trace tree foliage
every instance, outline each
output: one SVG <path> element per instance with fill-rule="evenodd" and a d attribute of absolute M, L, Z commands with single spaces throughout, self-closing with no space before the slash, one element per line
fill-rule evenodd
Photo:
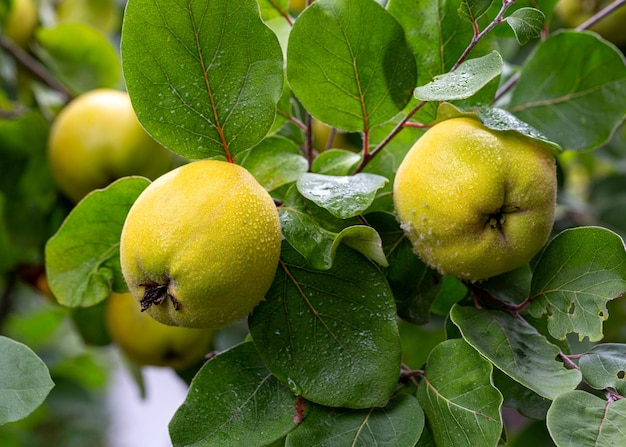
<path fill-rule="evenodd" d="M 283 237 L 281 258 L 271 290 L 244 323 L 249 336 L 223 347 L 200 366 L 178 373 L 189 382 L 189 394 L 168 425 L 173 446 L 492 446 L 550 439 L 558 447 L 626 444 L 625 356 L 626 228 L 626 129 L 626 61 L 622 50 L 593 32 L 562 28 L 551 1 L 371 0 L 316 0 L 299 13 L 284 0 L 128 0 L 122 27 L 108 33 L 119 38 L 120 52 L 90 24 L 42 26 L 29 49 L 20 49 L 2 35 L 3 59 L 14 61 L 12 73 L 2 75 L 7 92 L 0 96 L 0 270 L 7 303 L 19 281 L 28 281 L 24 266 L 45 266 L 52 293 L 67 312 L 97 308 L 112 291 L 127 291 L 119 266 L 119 237 L 126 213 L 149 180 L 126 176 L 72 206 L 56 193 L 46 162 L 45 145 L 50 122 L 69 99 L 82 92 L 111 85 L 127 89 L 140 122 L 151 135 L 177 155 L 181 164 L 210 157 L 244 165 L 271 194 L 278 205 Z M 456 116 L 475 116 L 491 129 L 522 133 L 554 152 L 559 166 L 559 197 L 553 234 L 537 257 L 524 267 L 480 283 L 466 283 L 428 268 L 413 252 L 394 215 L 391 192 L 395 171 L 414 141 L 433 123 Z M 0 424 L 24 417 L 38 406 L 52 386 L 45 366 L 29 348 L 2 336 L 0 350 L 17 361 L 0 367 L 0 389 L 19 386 L 22 394 L 0 399 Z M 321 122 L 348 139 L 349 147 L 314 150 L 313 121 Z M 528 431 L 508 427 L 511 413 L 528 423 Z M 533 420 L 545 425 L 543 435 L 532 435 Z"/>

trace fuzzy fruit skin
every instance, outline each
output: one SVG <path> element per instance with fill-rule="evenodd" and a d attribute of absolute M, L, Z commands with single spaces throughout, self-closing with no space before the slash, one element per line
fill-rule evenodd
<path fill-rule="evenodd" d="M 104 187 L 116 179 L 131 175 L 138 175 L 154 178 L 170 170 L 173 160 L 172 153 L 149 136 L 139 124 L 127 93 L 110 89 L 97 89 L 77 97 L 64 108 L 56 118 L 51 128 L 48 145 L 48 153 L 52 174 L 61 191 L 76 203 L 92 190 Z"/>
<path fill-rule="evenodd" d="M 556 183 L 555 160 L 548 150 L 532 140 L 512 132 L 500 132 L 489 130 L 478 121 L 470 118 L 454 118 L 436 124 L 417 141 L 407 154 L 399 167 L 394 183 L 394 201 L 397 217 L 416 252 L 427 264 L 445 274 L 471 281 L 478 281 L 512 270 L 525 264 L 542 248 L 552 229 L 556 202 Z"/>
<path fill-rule="evenodd" d="M 272 198 L 246 169 L 234 164 L 215 160 L 201 160 L 184 165 L 158 178 L 144 190 L 131 208 L 122 230 L 120 250 L 122 271 L 131 292 L 139 302 L 146 292 L 145 284 L 167 286 L 166 290 L 180 304 L 177 311 L 174 301 L 168 297 L 159 304 L 151 304 L 146 311 L 156 320 L 165 324 L 192 327 L 220 328 L 249 314 L 262 299 L 272 283 L 279 260 L 281 244 L 281 229 L 277 210 Z"/>
<path fill-rule="evenodd" d="M 160 323 L 141 311 L 140 307 L 129 293 L 118 294 L 113 292 L 107 300 L 105 314 L 107 331 L 111 339 L 127 357 L 139 365 L 165 366 L 177 369 L 182 369 L 199 361 L 210 351 L 213 331 L 205 329 L 194 329 L 169 326 Z"/>

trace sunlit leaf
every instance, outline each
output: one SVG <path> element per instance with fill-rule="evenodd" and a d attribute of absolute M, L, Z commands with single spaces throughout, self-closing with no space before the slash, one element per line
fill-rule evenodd
<path fill-rule="evenodd" d="M 29 347 L 6 337 L 0 335 L 0 357 L 2 361 L 0 365 L 0 426 L 4 424 L 22 419 L 41 405 L 54 385 L 46 365 Z"/>
<path fill-rule="evenodd" d="M 563 231 L 552 240 L 541 255 L 534 269 L 530 295 L 534 298 L 528 307 L 531 314 L 538 318 L 547 313 L 549 333 L 556 339 L 564 339 L 568 333 L 577 333 L 581 340 L 587 335 L 592 342 L 602 339 L 602 324 L 608 317 L 606 306 L 608 301 L 620 296 L 626 292 L 626 251 L 623 240 L 619 236 L 608 229 L 597 227 L 581 227 Z"/>
<path fill-rule="evenodd" d="M 538 45 L 535 51 L 523 65 L 520 77 L 512 93 L 509 111 L 566 149 L 583 150 L 595 149 L 608 141 L 614 130 L 626 116 L 626 65 L 624 57 L 618 50 L 593 34 L 573 31 L 562 31 L 552 35 Z"/>
<path fill-rule="evenodd" d="M 276 35 L 261 21 L 257 0 L 242 0 L 234 2 L 227 0 L 172 2 L 168 0 L 130 0 L 127 5 L 122 36 L 122 59 L 126 84 L 140 122 L 159 141 L 173 151 L 189 158 L 231 157 L 256 145 L 264 138 L 273 124 L 277 105 L 283 91 L 283 55 Z"/>
<path fill-rule="evenodd" d="M 301 425 L 287 436 L 285 447 L 330 447 L 353 446 L 402 447 L 414 447 L 424 427 L 424 414 L 416 398 L 408 394 L 400 394 L 395 396 L 383 407 L 360 410 L 336 409 L 314 405 L 311 411 Z"/>
<path fill-rule="evenodd" d="M 287 14 L 288 4 L 288 0 L 257 0 L 259 4 L 260 9 L 262 18 L 266 21 L 277 17 L 282 17 Z"/>
<path fill-rule="evenodd" d="M 410 99 L 412 90 L 416 84 L 416 65 L 402 28 L 388 12 L 373 0 L 317 0 L 298 17 L 290 34 L 287 56 L 287 75 L 294 93 L 312 115 L 326 124 L 348 131 L 364 131 L 391 118 L 403 109 Z"/>
<path fill-rule="evenodd" d="M 454 447 L 471 446 L 496 446 L 500 438 L 502 423 L 500 412 L 503 397 L 491 382 L 492 365 L 462 339 L 454 339 L 442 342 L 434 348 L 429 356 L 423 378 L 419 386 L 417 396 L 427 417 L 430 429 L 438 446 Z"/>
<path fill-rule="evenodd" d="M 435 76 L 433 80 L 427 84 L 418 87 L 414 90 L 414 94 L 417 99 L 425 101 L 445 101 L 469 98 L 480 90 L 492 80 L 501 74 L 503 65 L 503 60 L 498 52 L 494 51 L 485 56 L 464 61 L 455 71 Z"/>
<path fill-rule="evenodd" d="M 353 250 L 342 246 L 338 248 L 333 266 L 329 271 L 315 271 L 309 267 L 307 261 L 287 244 L 283 244 L 281 260 L 274 282 L 264 301 L 257 307 L 249 318 L 250 331 L 261 357 L 271 372 L 288 385 L 293 392 L 319 404 L 335 407 L 366 408 L 385 405 L 396 385 L 400 370 L 400 345 L 394 301 L 383 274 L 375 265 Z"/>
<path fill-rule="evenodd" d="M 246 342 L 218 355 L 206 363 L 194 377 L 184 403 L 178 408 L 169 425 L 169 431 L 174 447 L 188 446 L 205 447 L 238 447 L 244 445 L 265 445 L 285 435 L 294 427 L 294 406 L 297 398 L 267 370 L 251 342 Z"/>
<path fill-rule="evenodd" d="M 115 182 L 104 189 L 91 192 L 73 209 L 55 235 L 49 239 L 45 249 L 47 275 L 50 287 L 58 302 L 68 307 L 86 307 L 96 304 L 109 296 L 111 289 L 120 292 L 127 290 L 120 268 L 119 245 L 122 228 L 128 211 L 138 196 L 149 185 L 149 180 L 142 177 L 126 177 Z"/>
<path fill-rule="evenodd" d="M 626 445 L 626 399 L 615 401 L 611 403 L 587 392 L 575 390 L 557 397 L 548 411 L 546 422 L 551 436 L 557 447 L 573 446 L 582 447 L 612 447 Z"/>
<path fill-rule="evenodd" d="M 552 344 L 532 326 L 523 320 L 515 318 L 502 311 L 479 309 L 455 305 L 452 309 L 450 316 L 452 320 L 461 330 L 463 338 L 504 373 L 541 396 L 552 399 L 564 392 L 572 390 L 580 383 L 581 375 L 578 370 L 568 370 L 556 359 L 560 351 L 558 347 Z"/>

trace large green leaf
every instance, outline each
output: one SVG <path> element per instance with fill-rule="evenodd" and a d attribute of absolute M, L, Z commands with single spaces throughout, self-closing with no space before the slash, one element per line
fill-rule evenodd
<path fill-rule="evenodd" d="M 127 290 L 120 268 L 119 245 L 122 228 L 129 210 L 138 196 L 149 185 L 149 180 L 142 177 L 126 177 L 115 182 L 104 189 L 91 192 L 73 209 L 55 235 L 51 237 L 45 247 L 46 269 L 50 287 L 58 302 L 68 307 L 87 307 L 98 303 L 108 297 L 112 289 L 119 292 Z"/>
<path fill-rule="evenodd" d="M 383 241 L 383 249 L 388 260 L 388 267 L 384 270 L 388 281 L 394 295 L 399 316 L 407 321 L 417 324 L 425 324 L 431 319 L 431 305 L 437 297 L 443 286 L 441 275 L 427 266 L 414 252 L 412 245 L 401 228 L 394 215 L 387 213 L 373 213 L 366 216 L 368 223 L 374 227 L 381 236 Z"/>
<path fill-rule="evenodd" d="M 416 65 L 402 28 L 388 12 L 373 0 L 317 0 L 298 17 L 290 34 L 287 56 L 287 73 L 290 85 L 297 97 L 312 115 L 331 126 L 348 131 L 368 131 L 373 126 L 390 119 L 405 107 L 416 84 Z"/>
<path fill-rule="evenodd" d="M 575 446 L 580 447 L 613 447 L 626 445 L 626 399 L 609 402 L 584 391 L 575 390 L 559 396 L 553 403 L 548 412 L 546 421 L 549 432 L 557 447 Z"/>
<path fill-rule="evenodd" d="M 418 389 L 417 397 L 426 415 L 430 429 L 438 446 L 454 447 L 471 446 L 497 446 L 503 426 L 500 411 L 503 397 L 491 382 L 492 365 L 462 339 L 454 339 L 442 342 L 434 348 L 429 356 L 423 378 Z"/>
<path fill-rule="evenodd" d="M 502 311 L 479 309 L 455 305 L 450 314 L 451 319 L 460 329 L 464 339 L 503 372 L 518 382 L 540 395 L 549 399 L 553 399 L 560 394 L 574 389 L 581 382 L 581 373 L 577 370 L 568 370 L 556 359 L 560 351 L 558 347 L 552 344 L 533 327 L 525 321 L 514 317 Z"/>
<path fill-rule="evenodd" d="M 54 385 L 45 363 L 28 347 L 7 337 L 0 336 L 0 357 L 2 361 L 0 365 L 0 425 L 22 419 L 27 416 L 42 403 Z"/>
<path fill-rule="evenodd" d="M 44 27 L 38 28 L 37 39 L 40 46 L 37 51 L 39 56 L 54 73 L 72 92 L 77 94 L 84 93 L 97 88 L 112 88 L 118 86 L 121 80 L 121 72 L 118 52 L 104 35 L 87 25 L 76 23 L 59 24 L 54 27 Z"/>
<path fill-rule="evenodd" d="M 333 267 L 326 272 L 312 270 L 305 259 L 287 244 L 283 244 L 281 260 L 274 282 L 266 297 L 249 318 L 250 331 L 261 357 L 271 372 L 290 386 L 293 391 L 311 401 L 332 407 L 365 408 L 385 405 L 399 379 L 401 349 L 393 297 L 382 273 L 375 265 L 356 252 L 344 246 L 338 247 Z"/>
<path fill-rule="evenodd" d="M 395 447 L 414 447 L 418 440 L 424 426 L 424 414 L 416 398 L 408 394 L 400 394 L 393 397 L 386 406 L 361 410 L 337 409 L 314 405 L 304 422 L 288 435 L 286 441 L 285 447 L 349 447 L 358 446 Z"/>
<path fill-rule="evenodd" d="M 541 43 L 524 64 L 521 75 L 511 96 L 510 111 L 523 120 L 566 149 L 583 150 L 595 149 L 608 141 L 616 127 L 620 124 L 626 114 L 626 64 L 623 55 L 613 46 L 591 33 L 564 31 L 553 35 Z"/>
<path fill-rule="evenodd" d="M 122 61 L 127 88 L 140 121 L 152 136 L 175 152 L 192 159 L 222 156 L 231 157 L 256 145 L 266 136 L 274 121 L 277 103 L 283 91 L 283 54 L 276 36 L 261 20 L 257 0 L 197 0 L 182 2 L 173 2 L 169 0 L 130 0 L 127 5 L 122 36 Z"/>
<path fill-rule="evenodd" d="M 457 0 L 390 0 L 387 9 L 403 27 L 415 58 L 418 69 L 418 79 L 416 85 L 421 86 L 431 81 L 437 76 L 448 72 L 455 64 L 474 36 L 474 30 L 471 22 L 459 14 L 459 7 L 461 3 Z M 476 45 L 469 55 L 470 58 L 480 57 L 489 53 L 494 49 L 492 38 L 488 35 Z M 436 103 L 422 108 L 418 115 L 414 117 L 418 121 L 429 122 L 435 117 Z"/>
<path fill-rule="evenodd" d="M 626 344 L 610 343 L 604 343 L 595 346 L 588 352 L 580 358 L 579 366 L 585 380 L 591 387 L 601 390 L 606 389 L 612 389 L 624 397 L 626 397 Z"/>
<path fill-rule="evenodd" d="M 254 446 L 265 445 L 285 435 L 294 427 L 294 406 L 297 399 L 286 386 L 273 377 L 263 364 L 251 342 L 246 342 L 218 355 L 206 363 L 192 380 L 188 394 L 184 402 L 174 415 L 169 425 L 170 436 L 175 447 L 237 447 L 245 445 Z"/>
<path fill-rule="evenodd" d="M 626 293 L 626 251 L 623 240 L 619 236 L 608 229 L 597 227 L 581 227 L 563 231 L 552 240 L 541 255 L 535 267 L 530 292 L 533 299 L 528 307 L 529 313 L 538 318 L 544 314 L 548 314 L 548 328 L 551 335 L 558 339 L 564 339 L 568 333 L 577 333 L 581 340 L 587 335 L 592 342 L 602 339 L 602 324 L 608 317 L 606 306 L 607 302 Z"/>

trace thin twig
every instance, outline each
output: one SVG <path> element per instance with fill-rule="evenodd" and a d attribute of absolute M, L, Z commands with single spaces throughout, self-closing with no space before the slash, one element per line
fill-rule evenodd
<path fill-rule="evenodd" d="M 400 121 L 388 135 L 369 153 L 365 151 L 360 163 L 355 169 L 354 173 L 358 173 L 362 171 L 369 162 L 388 145 L 393 138 L 402 130 L 406 127 L 417 127 L 419 126 L 407 125 L 408 121 L 427 103 L 425 101 L 421 101 L 404 117 Z M 469 54 L 482 39 L 497 25 L 503 22 L 505 13 L 516 0 L 503 0 L 503 6 L 494 19 L 494 20 L 479 33 L 475 21 L 473 22 L 474 26 L 474 34 L 470 43 L 458 59 L 449 72 L 455 71 L 462 62 L 466 59 Z"/>
<path fill-rule="evenodd" d="M 575 28 L 576 31 L 582 31 L 588 29 L 595 24 L 622 6 L 626 4 L 626 0 L 617 0 L 612 3 L 595 14 L 582 24 Z"/>
<path fill-rule="evenodd" d="M 67 103 L 75 96 L 61 83 L 40 63 L 27 52 L 21 48 L 4 35 L 0 35 L 0 47 L 8 53 L 22 66 L 42 82 L 49 87 L 63 95 L 63 101 Z"/>
<path fill-rule="evenodd" d="M 609 15 L 619 8 L 626 4 L 626 0 L 617 0 L 612 3 L 591 17 L 586 21 L 574 29 L 577 31 L 583 31 L 588 29 L 596 23 Z M 499 100 L 503 96 L 516 84 L 520 77 L 520 72 L 517 72 L 509 78 L 498 90 L 495 96 L 495 101 Z"/>

